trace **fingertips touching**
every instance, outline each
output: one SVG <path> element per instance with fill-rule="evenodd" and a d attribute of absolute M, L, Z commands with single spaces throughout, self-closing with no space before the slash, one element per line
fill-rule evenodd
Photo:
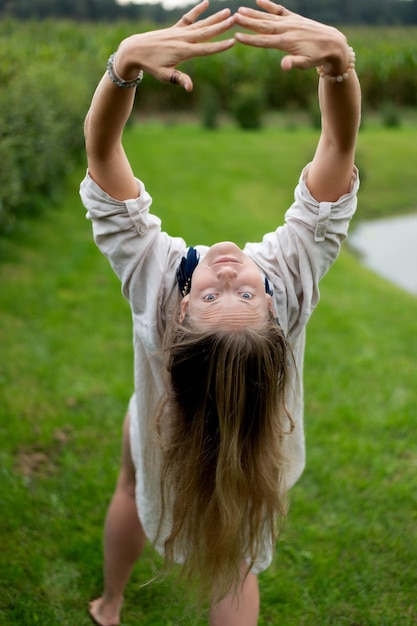
<path fill-rule="evenodd" d="M 246 12 L 240 12 L 235 14 L 235 23 L 240 26 L 244 28 L 248 28 L 253 24 L 255 17 L 249 13 L 249 12 L 244 11 Z"/>
<path fill-rule="evenodd" d="M 203 25 L 198 35 L 204 39 L 208 39 L 212 37 L 222 33 L 230 29 L 236 22 L 234 16 L 230 16 L 230 17 L 221 21 L 216 21 L 209 25 Z"/>
<path fill-rule="evenodd" d="M 260 45 L 257 41 L 257 35 L 250 34 L 237 32 L 236 34 L 235 32 L 235 40 L 240 43 L 248 45 L 256 46 Z"/>
<path fill-rule="evenodd" d="M 235 14 L 236 18 L 247 17 L 255 18 L 256 17 L 265 17 L 265 13 L 257 10 L 256 9 L 252 9 L 244 6 L 245 7 L 239 7 L 238 11 Z"/>
<path fill-rule="evenodd" d="M 245 40 L 248 36 L 247 34 L 239 32 L 236 32 L 235 35 L 235 40 L 239 42 L 244 42 Z"/>

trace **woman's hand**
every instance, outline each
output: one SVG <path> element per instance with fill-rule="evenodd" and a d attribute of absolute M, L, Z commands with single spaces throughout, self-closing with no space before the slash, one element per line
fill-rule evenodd
<path fill-rule="evenodd" d="M 140 69 L 153 76 L 161 82 L 171 82 L 179 85 L 189 92 L 194 87 L 191 78 L 186 74 L 176 69 L 178 64 L 194 57 L 211 55 L 231 48 L 235 43 L 235 39 L 231 38 L 221 41 L 209 41 L 228 30 L 235 22 L 235 17 L 230 15 L 230 9 L 225 9 L 204 19 L 197 21 L 200 16 L 207 8 L 209 4 L 208 0 L 204 0 L 189 11 L 173 27 L 134 35 L 122 41 L 117 52 L 117 73 L 125 80 L 135 77 Z"/>
<path fill-rule="evenodd" d="M 241 7 L 235 15 L 236 24 L 255 33 L 251 34 L 238 32 L 235 36 L 236 40 L 244 44 L 258 47 L 278 49 L 286 53 L 281 62 L 282 69 L 287 71 L 293 68 L 306 69 L 321 66 L 321 70 L 324 74 L 334 78 L 343 76 L 343 81 L 319 80 L 319 101 L 322 119 L 320 139 L 312 162 L 309 168 L 306 181 L 312 195 L 320 202 L 333 202 L 349 191 L 351 186 L 356 142 L 360 119 L 360 86 L 355 72 L 353 71 L 351 53 L 344 35 L 337 29 L 298 15 L 269 0 L 256 0 L 262 11 Z"/>
<path fill-rule="evenodd" d="M 349 52 L 345 36 L 335 28 L 331 27 L 301 16 L 269 0 L 257 0 L 257 5 L 265 11 L 241 7 L 235 15 L 236 24 L 258 34 L 236 33 L 235 39 L 244 44 L 259 47 L 280 49 L 288 54 L 281 61 L 281 68 L 286 71 L 293 68 L 306 69 L 322 65 L 328 74 L 337 75 L 345 71 L 349 63 Z"/>

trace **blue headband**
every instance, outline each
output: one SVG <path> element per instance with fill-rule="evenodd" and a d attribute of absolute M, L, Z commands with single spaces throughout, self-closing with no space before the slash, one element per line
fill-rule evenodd
<path fill-rule="evenodd" d="M 176 274 L 178 284 L 182 297 L 186 296 L 190 292 L 192 275 L 199 261 L 199 256 L 195 248 L 189 247 L 187 255 L 183 257 Z M 269 280 L 265 276 L 265 292 L 272 297 L 273 293 L 270 287 Z"/>

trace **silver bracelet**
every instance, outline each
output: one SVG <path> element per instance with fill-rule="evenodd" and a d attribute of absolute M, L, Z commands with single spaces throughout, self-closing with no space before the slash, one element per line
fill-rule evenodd
<path fill-rule="evenodd" d="M 133 88 L 137 87 L 142 81 L 143 77 L 143 70 L 141 69 L 137 77 L 133 79 L 129 80 L 125 80 L 121 78 L 118 74 L 116 70 L 115 63 L 116 53 L 110 54 L 107 64 L 107 72 L 109 77 L 114 84 L 119 87 L 124 89 Z"/>
<path fill-rule="evenodd" d="M 321 78 L 326 80 L 330 82 L 342 82 L 348 79 L 350 74 L 352 73 L 355 68 L 356 55 L 352 47 L 348 46 L 349 60 L 348 66 L 343 74 L 335 76 L 326 73 L 322 66 L 317 67 L 317 72 Z"/>

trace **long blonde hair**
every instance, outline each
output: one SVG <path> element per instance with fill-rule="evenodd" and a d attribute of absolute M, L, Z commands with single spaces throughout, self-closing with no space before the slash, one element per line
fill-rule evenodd
<path fill-rule="evenodd" d="M 170 335 L 166 355 L 167 391 L 156 420 L 163 456 L 161 476 L 162 519 L 168 508 L 172 517 L 172 530 L 165 541 L 165 554 L 168 561 L 173 561 L 178 553 L 183 557 L 182 573 L 189 582 L 196 583 L 200 598 L 209 596 L 216 602 L 239 584 L 241 560 L 247 560 L 249 572 L 265 542 L 274 545 L 277 537 L 277 521 L 285 519 L 287 507 L 284 479 L 283 437 L 292 429 L 293 423 L 285 404 L 289 347 L 280 327 L 272 319 L 260 328 L 199 330 L 188 320 L 183 324 L 178 324 Z"/>

